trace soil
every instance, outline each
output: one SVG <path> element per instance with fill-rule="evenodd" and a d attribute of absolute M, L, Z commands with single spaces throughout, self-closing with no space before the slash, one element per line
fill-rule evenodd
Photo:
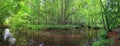
<path fill-rule="evenodd" d="M 113 39 L 114 41 L 114 46 L 120 46 L 120 28 L 119 28 L 112 30 L 112 32 L 108 32 L 108 35 L 107 35 L 109 39 Z"/>

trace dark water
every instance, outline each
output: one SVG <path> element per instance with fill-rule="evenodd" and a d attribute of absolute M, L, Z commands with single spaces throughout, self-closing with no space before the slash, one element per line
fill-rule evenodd
<path fill-rule="evenodd" d="M 42 46 L 91 46 L 92 42 L 93 42 L 97 39 L 98 35 L 98 30 L 88 29 L 82 29 L 80 30 L 56 30 L 42 31 L 27 31 L 21 32 L 17 34 L 16 35 L 17 41 L 16 45 L 19 46 L 38 46 L 42 44 L 44 45 Z"/>

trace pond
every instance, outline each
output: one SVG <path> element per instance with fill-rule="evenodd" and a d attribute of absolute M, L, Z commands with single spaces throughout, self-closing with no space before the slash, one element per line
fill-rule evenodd
<path fill-rule="evenodd" d="M 33 31 L 28 30 L 24 31 L 22 31 L 15 34 L 17 35 L 15 35 L 17 39 L 17 41 L 16 45 L 19 46 L 41 46 L 39 45 L 44 46 L 90 46 L 92 43 L 93 42 L 96 40 L 97 40 L 98 36 L 98 30 L 88 29 L 84 29 L 83 27 L 83 29 L 69 30 L 47 30 Z"/>

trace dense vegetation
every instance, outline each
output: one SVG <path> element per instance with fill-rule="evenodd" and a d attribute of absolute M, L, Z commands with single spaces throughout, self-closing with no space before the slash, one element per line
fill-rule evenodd
<path fill-rule="evenodd" d="M 108 32 L 120 27 L 120 1 L 118 0 L 1 0 L 0 3 L 0 28 L 6 27 L 6 26 L 10 28 L 11 32 L 16 33 L 16 31 L 24 32 L 26 30 L 32 30 L 27 32 L 29 32 L 28 34 L 32 32 L 32 31 L 55 30 L 68 30 L 81 29 L 81 27 L 84 27 L 86 29 L 90 28 L 91 29 L 97 29 L 101 28 L 106 31 L 100 31 L 101 33 L 99 34 L 100 40 L 94 43 L 93 42 L 93 46 L 102 46 L 100 45 L 105 43 L 100 43 L 106 41 L 105 44 L 109 44 L 108 41 L 111 39 L 107 39 L 107 32 Z M 107 45 L 103 45 L 105 46 Z M 98 44 L 99 43 L 101 44 Z"/>
<path fill-rule="evenodd" d="M 94 1 L 86 0 L 36 0 L 38 1 L 34 0 L 36 1 L 30 0 L 22 0 L 16 1 L 18 0 L 13 0 L 9 1 L 5 0 L 6 1 L 1 1 L 1 6 L 2 4 L 1 10 L 2 8 L 1 13 L 1 18 L 4 18 L 2 19 L 1 20 L 1 24 L 3 24 L 3 23 L 10 26 L 14 28 L 14 27 L 18 27 L 18 26 L 22 28 L 23 27 L 33 27 L 35 24 L 35 26 L 38 25 L 79 25 L 94 26 L 101 26 L 102 24 L 102 13 L 101 15 L 102 11 L 101 13 L 100 1 L 98 0 L 92 0 Z"/>

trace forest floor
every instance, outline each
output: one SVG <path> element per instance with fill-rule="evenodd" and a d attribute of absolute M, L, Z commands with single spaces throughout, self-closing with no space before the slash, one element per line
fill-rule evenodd
<path fill-rule="evenodd" d="M 113 42 L 114 46 L 120 46 L 120 28 L 115 28 L 117 29 L 112 30 L 112 32 L 108 32 L 108 36 L 107 34 L 108 38 L 113 39 L 114 43 Z"/>

